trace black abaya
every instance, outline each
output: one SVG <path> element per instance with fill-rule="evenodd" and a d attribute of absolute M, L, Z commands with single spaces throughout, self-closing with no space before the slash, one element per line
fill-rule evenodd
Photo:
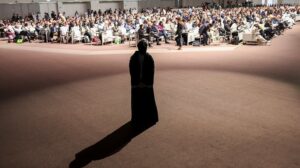
<path fill-rule="evenodd" d="M 131 120 L 133 124 L 139 125 L 143 125 L 154 124 L 158 121 L 158 114 L 156 105 L 155 100 L 153 87 L 154 77 L 154 61 L 151 55 L 137 51 L 131 58 L 129 68 L 130 66 L 131 84 L 132 87 L 131 92 L 131 98 L 132 116 Z"/>

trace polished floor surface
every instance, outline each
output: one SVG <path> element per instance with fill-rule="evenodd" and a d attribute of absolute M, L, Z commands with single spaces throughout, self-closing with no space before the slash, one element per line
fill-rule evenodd
<path fill-rule="evenodd" d="M 177 52 L 175 46 L 167 45 L 150 49 L 156 64 L 155 93 L 160 120 L 157 124 L 135 137 L 119 151 L 114 153 L 103 159 L 90 162 L 86 167 L 127 168 L 152 168 L 156 167 L 167 168 L 198 167 L 209 168 L 296 168 L 300 167 L 300 24 L 298 23 L 294 28 L 285 32 L 283 36 L 276 37 L 269 46 L 232 46 L 204 47 L 189 47 Z M 130 77 L 128 71 L 128 61 L 134 49 L 124 45 L 92 46 L 77 44 L 72 45 L 58 44 L 7 44 L 1 41 L 0 50 L 0 168 L 39 168 L 43 167 L 56 168 L 68 167 L 69 163 L 75 159 L 75 154 L 99 141 L 129 121 L 131 113 L 130 104 Z"/>

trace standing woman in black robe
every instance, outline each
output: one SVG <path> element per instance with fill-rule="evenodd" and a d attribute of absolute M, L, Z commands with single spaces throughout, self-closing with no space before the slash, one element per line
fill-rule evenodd
<path fill-rule="evenodd" d="M 147 52 L 147 43 L 145 40 L 141 40 L 138 44 L 138 50 L 132 56 L 130 60 L 130 66 L 129 64 L 131 79 L 131 100 L 132 116 L 131 120 L 132 124 L 138 128 L 146 126 L 151 126 L 158 122 L 158 114 L 156 105 L 155 100 L 153 87 L 154 79 L 154 73 L 155 69 L 153 57 Z"/>

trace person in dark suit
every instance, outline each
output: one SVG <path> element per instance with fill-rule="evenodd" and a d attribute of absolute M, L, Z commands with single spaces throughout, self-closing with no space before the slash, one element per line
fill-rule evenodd
<path fill-rule="evenodd" d="M 176 42 L 179 47 L 178 50 L 181 50 L 182 49 L 183 37 L 182 37 L 184 26 L 183 22 L 181 18 L 178 18 L 177 29 L 176 33 L 177 37 L 175 38 Z"/>
<path fill-rule="evenodd" d="M 129 67 L 130 71 L 131 79 L 131 103 L 132 113 L 131 122 L 135 128 L 142 128 L 146 126 L 153 125 L 158 121 L 158 114 L 155 100 L 153 87 L 154 79 L 154 74 L 155 68 L 154 61 L 151 55 L 147 51 L 147 43 L 145 40 L 141 40 L 138 44 L 138 51 L 135 52 L 130 59 Z"/>

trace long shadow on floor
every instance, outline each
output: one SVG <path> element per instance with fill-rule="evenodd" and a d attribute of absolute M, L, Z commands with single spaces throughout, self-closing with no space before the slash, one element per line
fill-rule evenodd
<path fill-rule="evenodd" d="M 112 155 L 118 152 L 124 147 L 135 137 L 154 125 L 155 124 L 143 125 L 145 126 L 134 127 L 130 121 L 125 124 L 95 144 L 91 146 L 86 148 L 75 155 L 75 160 L 72 161 L 69 166 L 71 168 L 80 168 L 85 166 L 89 164 L 91 161 L 96 160 L 100 160 Z"/>

